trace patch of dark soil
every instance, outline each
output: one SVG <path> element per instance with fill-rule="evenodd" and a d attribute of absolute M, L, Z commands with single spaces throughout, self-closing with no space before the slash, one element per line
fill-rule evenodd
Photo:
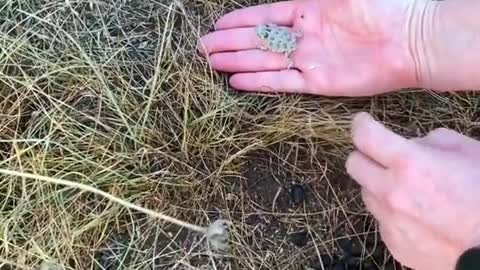
<path fill-rule="evenodd" d="M 245 179 L 243 186 L 244 191 L 252 202 L 259 206 L 262 210 L 267 211 L 272 210 L 275 204 L 279 209 L 286 210 L 289 203 L 288 194 L 286 190 L 287 181 L 285 175 L 276 175 L 272 171 L 272 167 L 267 164 L 263 164 L 259 162 L 248 167 L 244 175 Z"/>
<path fill-rule="evenodd" d="M 312 205 L 308 198 L 313 188 L 306 181 L 306 175 L 302 173 L 292 171 L 287 164 L 274 155 L 266 153 L 261 153 L 257 155 L 254 155 L 246 165 L 244 171 L 242 185 L 243 190 L 251 201 L 258 207 L 258 210 L 276 212 L 285 212 L 292 211 L 296 208 L 305 206 L 309 209 Z"/>
<path fill-rule="evenodd" d="M 358 186 L 340 169 L 331 170 L 324 178 L 318 176 L 322 170 L 314 164 L 307 162 L 293 166 L 288 160 L 282 161 L 274 154 L 266 152 L 258 152 L 251 156 L 243 170 L 242 192 L 250 202 L 251 212 L 255 213 L 246 218 L 245 223 L 255 226 L 247 242 L 250 247 L 261 252 L 267 250 L 274 252 L 277 258 L 286 257 L 291 259 L 290 269 L 360 270 L 389 269 L 402 269 L 391 257 L 375 229 L 375 223 L 370 216 L 366 214 L 358 197 Z M 305 152 L 296 157 L 297 160 L 307 160 L 306 156 L 314 154 Z M 330 160 L 328 164 L 343 163 L 341 160 Z"/>
<path fill-rule="evenodd" d="M 375 230 L 375 223 L 370 216 L 359 216 L 351 219 L 354 228 L 350 230 L 339 230 L 335 233 L 336 237 L 335 244 L 332 254 L 322 254 L 321 259 L 316 258 L 311 261 L 313 269 L 338 270 L 369 270 L 386 269 L 390 270 L 401 269 L 406 269 L 393 259 L 386 248 L 379 235 Z"/>

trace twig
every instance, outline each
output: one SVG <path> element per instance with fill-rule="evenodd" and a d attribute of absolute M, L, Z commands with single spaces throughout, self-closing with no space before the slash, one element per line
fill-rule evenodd
<path fill-rule="evenodd" d="M 84 184 L 71 181 L 67 180 L 59 179 L 33 174 L 3 169 L 0 169 L 0 173 L 8 175 L 39 180 L 59 185 L 69 186 L 67 187 L 75 188 L 102 196 L 127 208 L 133 209 L 146 214 L 180 226 L 206 235 L 207 228 L 199 226 L 180 220 L 174 218 L 169 216 L 134 204 L 126 201 L 108 193 L 101 190 Z"/>

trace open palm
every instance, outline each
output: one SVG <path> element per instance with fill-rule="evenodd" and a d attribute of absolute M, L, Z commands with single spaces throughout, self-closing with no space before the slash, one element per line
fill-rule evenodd
<path fill-rule="evenodd" d="M 210 63 L 214 69 L 232 74 L 230 81 L 231 86 L 239 90 L 273 92 L 292 92 L 334 96 L 364 96 L 391 91 L 401 88 L 413 86 L 416 82 L 415 66 L 409 49 L 408 26 L 411 1 L 396 0 L 297 0 L 262 5 L 236 10 L 225 15 L 216 22 L 215 31 L 202 37 L 199 49 L 209 56 Z M 291 55 L 293 62 L 293 68 L 288 70 L 288 62 L 283 54 L 260 50 L 260 41 L 255 34 L 255 26 L 265 23 L 271 23 L 289 27 L 294 31 L 301 31 L 303 35 L 298 42 L 297 48 Z"/>

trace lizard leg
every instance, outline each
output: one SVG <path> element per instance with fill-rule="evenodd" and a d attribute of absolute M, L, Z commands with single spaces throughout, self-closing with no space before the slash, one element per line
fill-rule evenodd
<path fill-rule="evenodd" d="M 291 54 L 285 54 L 285 56 L 287 63 L 287 69 L 290 70 L 293 66 L 294 62 L 293 64 L 293 60 L 290 55 Z"/>

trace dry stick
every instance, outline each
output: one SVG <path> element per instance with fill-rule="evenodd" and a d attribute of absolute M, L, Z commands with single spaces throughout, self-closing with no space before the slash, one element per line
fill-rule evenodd
<path fill-rule="evenodd" d="M 152 216 L 166 221 L 189 229 L 206 235 L 207 229 L 181 220 L 176 219 L 167 215 L 151 210 L 145 208 L 126 201 L 101 190 L 81 183 L 74 182 L 67 180 L 53 178 L 34 174 L 26 173 L 3 169 L 0 169 L 0 173 L 12 176 L 22 177 L 26 178 L 35 179 L 59 185 L 62 185 L 90 192 L 104 197 L 125 207 L 139 211 Z"/>

